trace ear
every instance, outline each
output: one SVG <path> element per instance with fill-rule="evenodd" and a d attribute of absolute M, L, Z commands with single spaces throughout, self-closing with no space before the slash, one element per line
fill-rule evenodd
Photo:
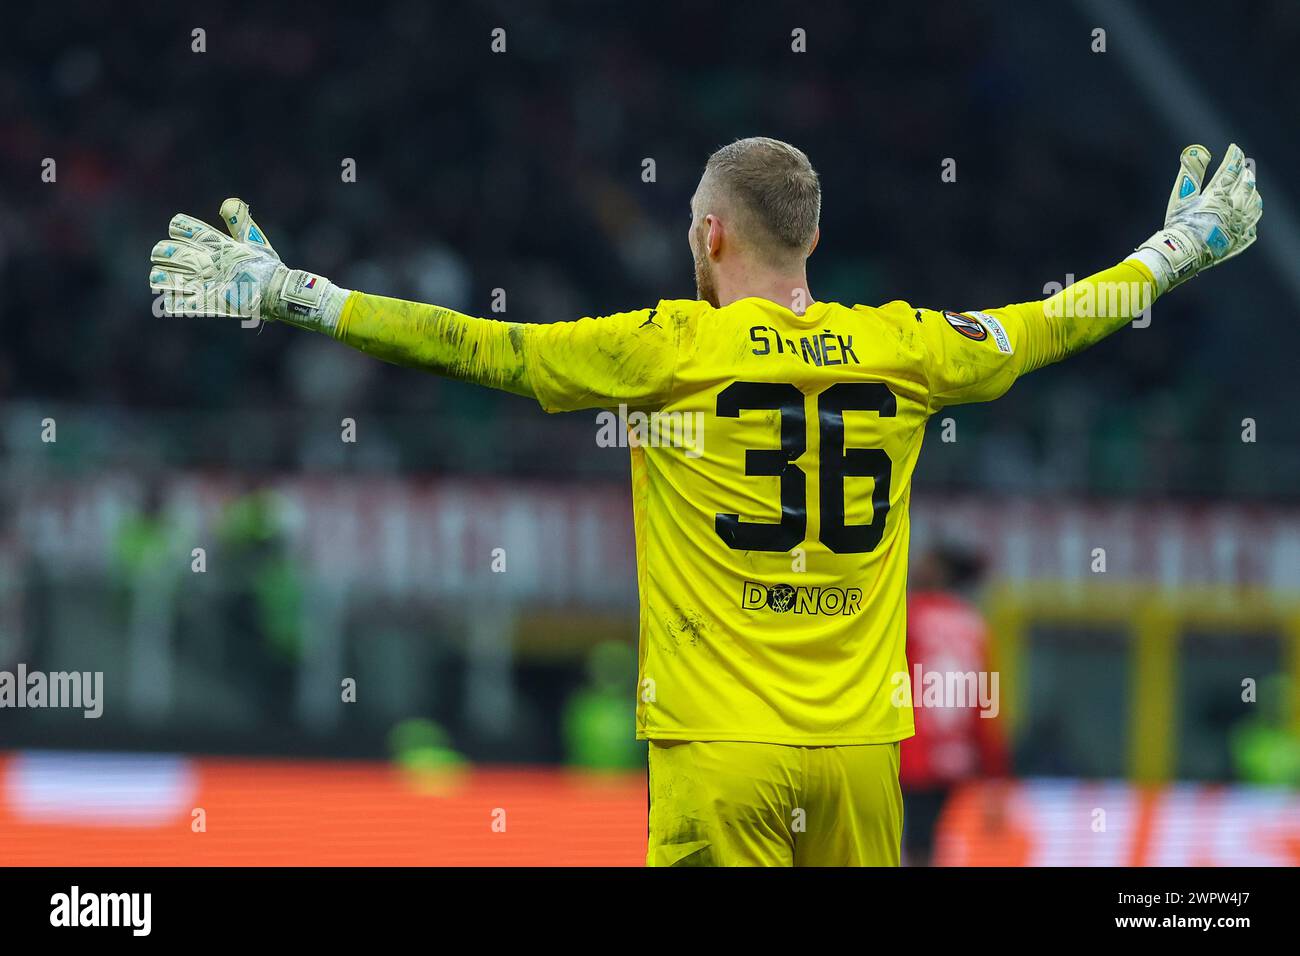
<path fill-rule="evenodd" d="M 819 242 L 820 236 L 820 229 L 818 226 L 815 230 L 814 236 L 810 247 L 808 251 L 810 257 L 812 253 L 816 248 Z"/>
<path fill-rule="evenodd" d="M 706 240 L 709 257 L 718 257 L 724 237 L 724 228 L 720 219 L 710 213 L 706 218 L 708 229 Z"/>

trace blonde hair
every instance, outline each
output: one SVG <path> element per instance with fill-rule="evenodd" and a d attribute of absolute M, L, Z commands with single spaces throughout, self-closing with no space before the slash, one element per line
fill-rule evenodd
<path fill-rule="evenodd" d="M 768 253 L 768 258 L 783 259 L 808 254 L 818 226 L 821 198 L 819 178 L 805 153 L 790 144 L 767 137 L 751 137 L 738 140 L 715 151 L 706 163 L 704 181 L 711 197 L 734 200 L 750 228 L 747 236 L 755 247 Z"/>

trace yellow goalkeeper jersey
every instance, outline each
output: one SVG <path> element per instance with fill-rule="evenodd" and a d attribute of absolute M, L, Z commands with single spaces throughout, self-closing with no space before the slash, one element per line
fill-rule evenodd
<path fill-rule="evenodd" d="M 1042 301 L 965 314 L 918 309 L 900 300 L 880 307 L 814 303 L 801 316 L 765 298 L 746 298 L 717 309 L 697 300 L 663 300 L 653 309 L 524 328 L 523 355 L 528 388 L 548 411 L 618 407 L 632 447 L 632 476 L 640 603 L 640 633 L 637 732 L 641 738 L 746 741 L 805 745 L 895 742 L 914 733 L 910 701 L 899 685 L 907 679 L 905 606 L 911 481 L 928 417 L 945 404 L 996 398 L 1021 374 L 1101 337 L 1116 326 L 1066 316 L 1048 322 Z M 1149 272 L 1128 262 L 1077 285 L 1109 280 L 1150 287 Z"/>
<path fill-rule="evenodd" d="M 912 734 L 904 642 L 909 492 L 927 418 L 944 405 L 997 398 L 1021 375 L 1090 346 L 1143 312 L 1155 297 L 1155 282 L 1145 265 L 1130 259 L 1038 301 L 981 312 L 936 312 L 896 301 L 877 308 L 814 302 L 802 315 L 764 298 L 745 298 L 718 309 L 698 301 L 664 300 L 651 309 L 541 326 L 471 318 L 445 308 L 352 292 L 331 335 L 377 357 L 537 398 L 546 410 L 617 409 L 631 445 L 641 613 L 637 723 L 639 737 L 813 745 L 891 742 Z"/>
<path fill-rule="evenodd" d="M 656 308 L 557 326 L 539 326 L 527 354 L 532 386 L 546 410 L 582 409 L 608 394 L 628 406 L 618 424 L 629 432 L 641 614 L 637 727 L 639 737 L 805 744 L 875 743 L 899 740 L 913 733 L 911 707 L 898 705 L 896 676 L 908 672 L 904 649 L 909 485 L 936 397 L 968 362 L 983 360 L 992 374 L 982 382 L 990 398 L 1012 382 L 995 340 L 973 316 L 954 320 L 898 302 L 876 309 L 817 302 L 801 316 L 769 300 L 749 297 L 718 310 L 700 301 L 661 301 Z M 589 334 L 624 356 L 611 364 L 581 342 Z M 549 334 L 569 338 L 562 346 L 541 339 Z"/>

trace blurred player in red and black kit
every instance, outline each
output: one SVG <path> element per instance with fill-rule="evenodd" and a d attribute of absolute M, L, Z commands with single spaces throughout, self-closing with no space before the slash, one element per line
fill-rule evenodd
<path fill-rule="evenodd" d="M 937 822 L 951 792 L 964 781 L 984 777 L 1000 777 L 1006 772 L 1008 761 L 1000 724 L 996 717 L 982 716 L 983 709 L 975 701 L 965 706 L 914 707 L 916 735 L 902 742 L 900 776 L 905 805 L 903 847 L 906 865 L 930 866 Z M 967 595 L 978 584 L 983 565 L 979 556 L 954 545 L 942 545 L 929 550 L 920 561 L 907 609 L 907 656 L 912 673 L 950 674 L 983 673 L 988 671 L 987 624 Z M 913 690 L 919 704 L 922 691 Z"/>

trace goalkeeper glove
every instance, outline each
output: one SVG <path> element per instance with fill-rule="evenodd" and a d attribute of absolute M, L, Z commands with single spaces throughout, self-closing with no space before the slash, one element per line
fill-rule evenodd
<path fill-rule="evenodd" d="M 1160 293 L 1167 291 L 1194 275 L 1240 254 L 1256 241 L 1256 224 L 1262 213 L 1262 199 L 1257 190 L 1254 172 L 1247 166 L 1241 148 L 1232 143 L 1219 168 L 1202 190 L 1204 176 L 1212 156 L 1204 146 L 1190 145 L 1182 151 L 1180 169 L 1169 200 L 1164 228 L 1141 245 L 1131 257 L 1144 263 L 1153 273 Z"/>
<path fill-rule="evenodd" d="M 336 326 L 349 292 L 319 275 L 285 267 L 261 228 L 250 218 L 247 202 L 231 197 L 221 205 L 220 214 L 232 238 L 228 238 L 208 224 L 181 213 L 171 218 L 168 238 L 155 245 L 151 254 L 150 289 L 163 294 L 164 312 L 169 315 L 206 315 L 283 321 L 313 329 L 331 331 Z"/>

